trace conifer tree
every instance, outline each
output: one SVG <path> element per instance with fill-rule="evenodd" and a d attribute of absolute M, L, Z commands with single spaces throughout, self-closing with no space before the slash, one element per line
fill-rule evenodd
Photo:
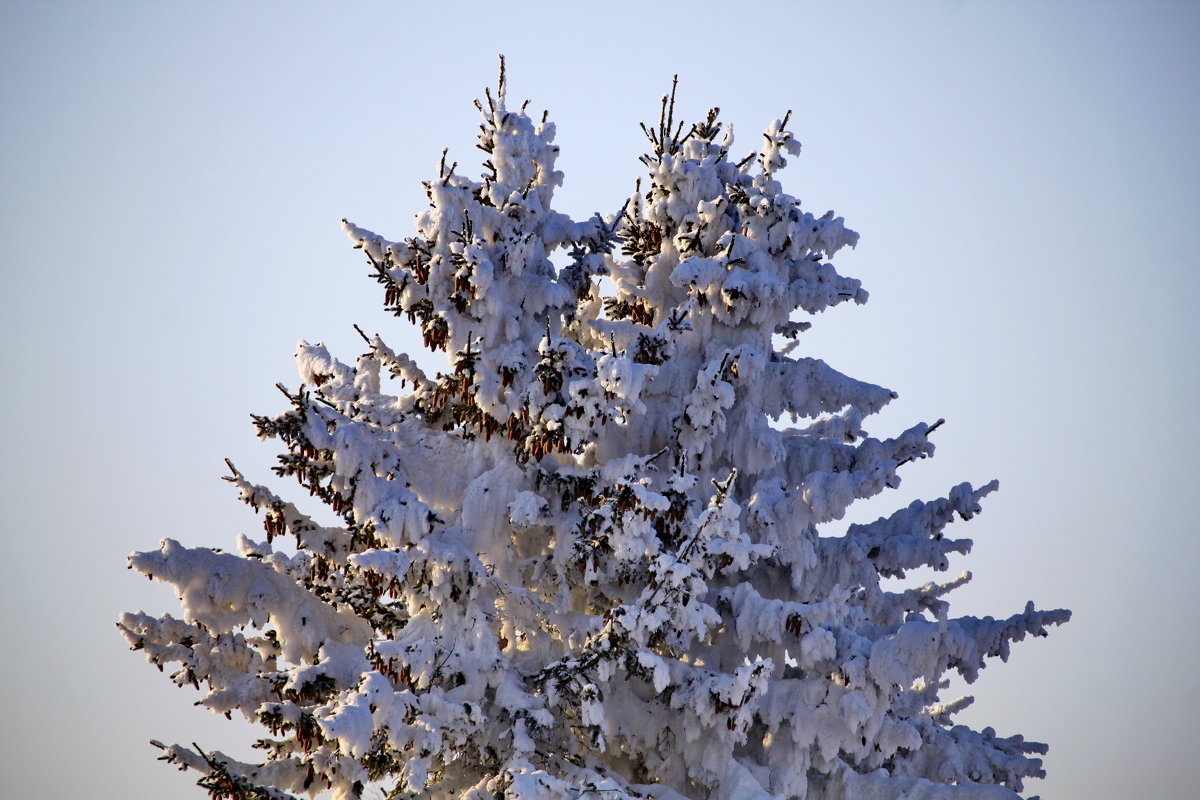
<path fill-rule="evenodd" d="M 935 424 L 919 423 L 891 438 L 868 437 L 862 423 L 897 395 L 801 355 L 808 315 L 868 296 L 858 280 L 840 275 L 830 260 L 859 237 L 831 212 L 816 217 L 783 191 L 777 175 L 799 148 L 784 119 L 770 124 L 757 151 L 739 158 L 716 109 L 690 127 L 675 121 L 673 87 L 648 135 L 647 179 L 616 213 L 576 222 L 551 207 L 558 173 L 553 124 L 507 107 L 503 68 L 497 92 L 478 105 L 485 175 L 474 181 L 442 162 L 412 236 L 393 242 L 346 221 L 343 228 L 369 264 L 389 312 L 419 328 L 425 348 L 446 354 L 446 370 L 431 375 L 373 334 L 352 366 L 302 340 L 296 356 L 301 380 L 283 414 L 254 418 L 260 436 L 283 445 L 276 472 L 296 479 L 307 495 L 294 503 L 231 468 L 227 480 L 264 520 L 265 540 L 239 537 L 236 554 L 164 540 L 159 549 L 130 555 L 130 567 L 177 588 L 183 615 L 124 614 L 118 625 L 130 644 L 179 683 L 201 689 L 203 707 L 262 725 L 262 763 L 247 763 L 198 746 L 159 745 L 164 760 L 196 771 L 212 798 L 283 798 L 326 791 L 334 798 L 631 798 L 736 800 L 874 798 L 1013 798 L 1042 770 L 1043 745 L 953 723 L 970 699 L 943 700 L 951 671 L 971 682 L 989 657 L 1008 658 L 1010 644 L 1068 620 L 1069 612 L 1026 609 L 1006 619 L 951 616 L 946 596 L 971 576 L 890 592 L 880 582 L 924 566 L 943 571 L 972 544 L 947 530 L 951 521 L 971 519 L 998 484 L 961 485 L 869 524 L 837 525 L 851 503 L 896 486 L 904 464 L 932 455 Z M 321 503 L 339 520 L 327 526 L 309 515 Z"/>

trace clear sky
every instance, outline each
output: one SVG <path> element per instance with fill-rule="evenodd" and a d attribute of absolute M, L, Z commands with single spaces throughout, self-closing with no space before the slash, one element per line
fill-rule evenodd
<path fill-rule="evenodd" d="M 420 345 L 381 309 L 381 295 L 339 230 L 341 216 L 394 239 L 407 235 L 444 145 L 467 172 L 479 162 L 472 99 L 495 80 L 496 53 L 508 55 L 510 97 L 528 97 L 557 121 L 566 181 L 558 208 L 576 217 L 616 210 L 631 190 L 646 147 L 636 123 L 656 117 L 658 99 L 678 72 L 682 115 L 697 118 L 717 104 L 749 152 L 768 123 L 788 110 L 804 151 L 780 177 L 815 213 L 834 208 L 863 239 L 836 263 L 873 293 L 866 307 L 839 308 L 817 319 L 803 346 L 845 373 L 898 390 L 901 399 L 867 427 L 878 436 L 945 416 L 937 459 L 909 466 L 903 487 L 855 514 L 875 517 L 964 480 L 1002 483 L 969 529 L 977 549 L 950 569 L 971 568 L 976 581 L 950 597 L 954 612 L 1007 617 L 1033 598 L 1041 608 L 1072 607 L 1073 622 L 984 670 L 966 721 L 1050 743 L 1047 780 L 1030 788 L 1048 799 L 1192 796 L 1200 714 L 1200 628 L 1196 590 L 1200 373 L 1200 265 L 1193 240 L 1200 224 L 1200 4 L 1193 2 L 648 2 L 476 4 L 441 3 L 0 3 L 0 322 L 7 343 L 2 508 L 6 551 L 0 668 L 2 793 L 10 797 L 202 798 L 189 777 L 155 762 L 149 737 L 241 752 L 248 730 L 190 707 L 197 695 L 174 687 L 126 647 L 112 623 L 123 610 L 176 611 L 171 593 L 124 570 L 124 554 L 170 536 L 192 545 L 232 546 L 240 530 L 255 536 L 260 524 L 220 479 L 226 455 L 251 477 L 268 483 L 274 450 L 257 442 L 248 415 L 285 409 L 273 383 L 297 384 L 291 357 L 296 339 L 322 340 L 347 361 L 363 348 L 351 324 L 382 333 L 397 350 Z"/>

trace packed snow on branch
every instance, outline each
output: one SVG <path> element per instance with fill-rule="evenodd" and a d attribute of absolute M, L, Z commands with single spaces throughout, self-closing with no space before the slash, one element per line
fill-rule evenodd
<path fill-rule="evenodd" d="M 863 422 L 897 395 L 887 389 L 847 377 L 815 357 L 798 356 L 811 314 L 868 297 L 858 280 L 839 274 L 831 259 L 859 237 L 831 212 L 815 215 L 784 191 L 777 175 L 800 148 L 783 119 L 770 123 L 757 152 L 739 153 L 715 109 L 691 127 L 674 120 L 674 89 L 648 133 L 647 178 L 615 213 L 575 221 L 555 210 L 555 126 L 507 106 L 503 81 L 478 104 L 485 174 L 475 181 L 444 165 L 423 187 L 429 203 L 409 237 L 394 242 L 346 220 L 342 228 L 370 264 L 390 312 L 418 329 L 426 348 L 446 355 L 444 370 L 431 375 L 373 334 L 352 364 L 339 361 L 320 344 L 298 343 L 300 382 L 283 414 L 255 418 L 260 437 L 281 443 L 277 475 L 294 477 L 305 491 L 290 501 L 230 467 L 229 483 L 266 523 L 264 541 L 240 537 L 233 553 L 170 541 L 130 556 L 131 567 L 177 588 L 181 615 L 124 614 L 118 626 L 131 644 L 178 683 L 200 689 L 200 706 L 263 726 L 260 764 L 196 746 L 158 744 L 164 760 L 195 771 L 213 798 L 360 797 L 543 800 L 578 797 L 741 800 L 910 798 L 924 800 L 1014 799 L 1041 770 L 1044 745 L 953 721 L 972 698 L 942 698 L 952 672 L 972 682 L 989 658 L 1007 659 L 1011 644 L 1068 620 L 1069 612 L 1026 608 L 1005 619 L 955 617 L 946 597 L 971 574 L 893 592 L 880 583 L 924 566 L 943 571 L 972 547 L 948 525 L 974 516 L 996 485 L 961 485 L 869 524 L 837 525 L 853 502 L 897 487 L 904 464 L 933 455 L 934 424 L 918 423 L 890 438 L 868 437 Z"/>

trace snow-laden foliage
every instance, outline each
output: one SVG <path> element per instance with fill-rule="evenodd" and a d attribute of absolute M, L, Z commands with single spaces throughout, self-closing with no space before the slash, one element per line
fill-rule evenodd
<path fill-rule="evenodd" d="M 867 525 L 836 526 L 850 504 L 896 486 L 904 463 L 932 455 L 934 425 L 918 424 L 889 439 L 867 437 L 862 421 L 896 396 L 889 390 L 846 377 L 816 358 L 795 356 L 809 315 L 868 294 L 830 260 L 858 236 L 831 212 L 815 217 L 784 191 L 776 175 L 799 147 L 783 120 L 770 124 L 758 152 L 738 158 L 715 110 L 691 128 L 674 122 L 673 91 L 649 136 L 648 179 L 616 214 L 577 222 L 551 208 L 558 173 L 553 125 L 506 106 L 503 81 L 479 108 L 486 174 L 476 182 L 445 166 L 424 186 L 429 202 L 411 237 L 393 242 L 346 221 L 344 229 L 383 287 L 386 308 L 419 328 L 427 348 L 447 354 L 447 370 L 431 376 L 375 334 L 352 366 L 302 340 L 296 355 L 302 383 L 283 415 L 256 418 L 259 434 L 286 447 L 275 472 L 295 478 L 309 495 L 297 505 L 229 468 L 240 498 L 264 515 L 266 540 L 239 539 L 236 554 L 164 540 L 159 550 L 131 554 L 132 568 L 177 587 L 181 617 L 126 614 L 118 625 L 131 644 L 178 682 L 202 689 L 201 706 L 263 725 L 262 763 L 245 763 L 211 750 L 162 744 L 165 760 L 196 770 L 214 798 L 281 798 L 330 790 L 334 798 L 711 798 L 725 800 L 880 798 L 1013 798 L 1041 768 L 1043 745 L 953 723 L 970 699 L 943 700 L 951 671 L 971 682 L 989 657 L 1007 658 L 1011 643 L 1065 621 L 1070 612 L 1026 609 L 1004 620 L 951 616 L 945 595 L 971 575 L 894 592 L 880 582 L 924 566 L 944 571 L 972 542 L 947 535 L 951 521 L 970 519 L 996 485 L 960 485 Z M 321 501 L 339 522 L 325 526 L 300 509 Z"/>

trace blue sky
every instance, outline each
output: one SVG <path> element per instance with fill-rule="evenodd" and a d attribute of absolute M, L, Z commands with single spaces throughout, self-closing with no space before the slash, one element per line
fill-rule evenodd
<path fill-rule="evenodd" d="M 1200 636 L 1193 585 L 1200 511 L 1196 481 L 1200 267 L 1192 240 L 1200 213 L 1200 4 L 1183 2 L 886 2 L 696 3 L 521 4 L 256 3 L 9 3 L 0 8 L 0 303 L 8 356 L 2 496 L 9 570 L 2 591 L 4 721 L 0 761 L 12 796 L 76 795 L 83 779 L 92 797 L 204 796 L 188 777 L 154 762 L 149 737 L 238 751 L 248 730 L 211 717 L 126 648 L 112 624 L 122 610 L 173 611 L 171 593 L 124 570 L 124 555 L 168 537 L 225 548 L 260 524 L 219 479 L 227 455 L 247 474 L 267 481 L 274 451 L 256 441 L 248 415 L 283 409 L 274 382 L 297 383 L 291 357 L 296 339 L 322 340 L 346 360 L 362 349 L 352 323 L 415 351 L 420 343 L 381 310 L 380 294 L 337 227 L 343 216 L 394 239 L 407 234 L 444 145 L 465 172 L 476 165 L 474 97 L 495 80 L 497 52 L 508 56 L 510 97 L 529 97 L 557 122 L 565 177 L 558 208 L 578 218 L 618 208 L 640 173 L 641 131 L 677 72 L 681 114 L 697 118 L 717 104 L 748 152 L 764 126 L 788 109 L 804 151 L 780 177 L 814 212 L 836 209 L 863 238 L 837 265 L 866 283 L 872 301 L 818 317 L 803 346 L 838 369 L 901 393 L 868 429 L 880 436 L 945 416 L 936 460 L 912 465 L 900 489 L 854 513 L 871 518 L 964 481 L 1002 483 L 969 530 L 977 549 L 950 569 L 971 568 L 976 580 L 950 597 L 954 612 L 1009 616 L 1028 601 L 1075 610 L 1073 622 L 984 670 L 967 721 L 1051 743 L 1048 779 L 1030 790 L 1050 798 L 1182 797 L 1188 793 L 1200 703 Z"/>

